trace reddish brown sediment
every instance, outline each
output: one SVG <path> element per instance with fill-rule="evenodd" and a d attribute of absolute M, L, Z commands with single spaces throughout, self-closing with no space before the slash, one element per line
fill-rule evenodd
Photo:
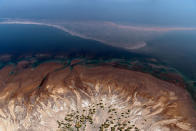
<path fill-rule="evenodd" d="M 158 79 L 148 74 L 129 70 L 116 68 L 108 65 L 104 66 L 89 67 L 77 65 L 71 70 L 68 68 L 56 70 L 64 66 L 59 63 L 48 62 L 40 65 L 35 68 L 25 68 L 18 70 L 12 74 L 9 73 L 18 67 L 7 66 L 0 70 L 0 129 L 9 131 L 22 130 L 56 130 L 58 126 L 55 120 L 61 120 L 71 110 L 83 110 L 85 104 L 89 105 L 92 103 L 96 103 L 101 100 L 108 105 L 114 105 L 120 113 L 123 109 L 131 109 L 130 119 L 139 119 L 132 122 L 141 130 L 186 130 L 188 131 L 195 130 L 196 122 L 196 113 L 193 108 L 193 104 L 190 96 L 186 90 L 173 84 Z M 101 123 L 103 115 L 96 115 L 97 124 Z M 123 118 L 122 121 L 129 119 L 130 118 Z M 92 130 L 90 125 L 87 130 Z M 140 123 L 143 120 L 148 120 L 145 122 Z M 98 130 L 95 127 L 93 130 Z"/>

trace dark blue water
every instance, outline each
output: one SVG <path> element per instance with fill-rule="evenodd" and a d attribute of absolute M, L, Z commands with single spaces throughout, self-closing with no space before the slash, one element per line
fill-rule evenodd
<path fill-rule="evenodd" d="M 55 55 L 59 54 L 70 55 L 75 55 L 100 57 L 123 58 L 133 57 L 138 54 L 131 53 L 123 49 L 112 47 L 96 41 L 92 40 L 83 39 L 78 37 L 73 36 L 67 33 L 62 31 L 55 28 L 45 26 L 33 25 L 20 25 L 22 24 L 16 25 L 17 24 L 12 25 L 8 25 L 4 24 L 6 25 L 0 25 L 0 54 L 13 54 L 16 56 L 27 54 L 46 53 L 54 54 Z"/>

